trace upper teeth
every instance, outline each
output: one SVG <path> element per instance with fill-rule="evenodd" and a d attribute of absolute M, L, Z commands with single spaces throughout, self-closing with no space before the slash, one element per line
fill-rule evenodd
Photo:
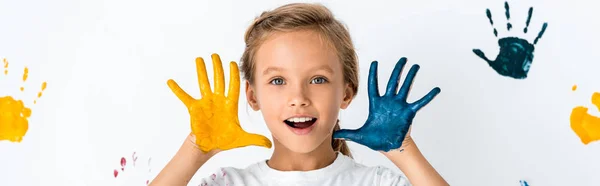
<path fill-rule="evenodd" d="M 313 120 L 313 118 L 307 117 L 296 117 L 292 118 L 286 120 L 288 121 L 291 122 L 304 122 Z"/>

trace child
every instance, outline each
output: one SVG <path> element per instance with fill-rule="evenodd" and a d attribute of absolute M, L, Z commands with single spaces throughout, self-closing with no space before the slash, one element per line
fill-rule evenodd
<path fill-rule="evenodd" d="M 423 156 L 410 136 L 408 131 L 416 110 L 428 103 L 439 91 L 438 87 L 423 99 L 411 104 L 396 104 L 396 93 L 400 70 L 406 61 L 403 57 L 398 63 L 389 82 L 386 96 L 377 97 L 376 63 L 372 63 L 369 82 L 370 108 L 369 118 L 361 130 L 340 130 L 338 115 L 339 111 L 348 107 L 358 90 L 358 70 L 357 57 L 349 34 L 345 27 L 333 17 L 327 8 L 317 4 L 297 4 L 285 5 L 274 10 L 262 13 L 248 29 L 245 38 L 246 47 L 241 60 L 241 66 L 245 81 L 247 101 L 254 111 L 260 110 L 273 137 L 274 151 L 270 159 L 258 162 L 243 169 L 226 167 L 202 179 L 202 185 L 412 185 L 448 185 Z M 223 71 L 218 55 L 212 54 L 215 73 L 215 92 L 211 93 L 202 58 L 197 58 L 197 63 L 202 99 L 196 100 L 187 95 L 174 81 L 169 80 L 168 85 L 189 109 L 193 131 L 173 158 L 153 181 L 150 185 L 186 185 L 198 169 L 213 156 L 224 150 L 252 145 L 271 147 L 270 141 L 264 136 L 246 133 L 241 129 L 237 116 L 237 102 L 239 94 L 239 73 L 234 62 L 230 63 L 231 79 L 228 95 L 224 95 Z M 344 140 L 335 138 L 350 139 L 382 153 L 404 172 L 408 178 L 382 166 L 368 167 L 355 162 Z M 398 95 L 407 94 L 409 87 L 405 82 Z M 406 81 L 411 82 L 417 68 L 412 68 Z M 386 102 L 375 106 L 375 98 Z M 394 114 L 382 114 L 386 110 Z"/>

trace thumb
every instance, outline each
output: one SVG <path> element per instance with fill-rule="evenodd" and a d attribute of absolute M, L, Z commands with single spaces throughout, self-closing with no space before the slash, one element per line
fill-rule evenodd
<path fill-rule="evenodd" d="M 345 129 L 341 129 L 333 132 L 333 138 L 340 138 L 351 141 L 358 142 L 362 141 L 364 135 L 357 130 Z"/>
<path fill-rule="evenodd" d="M 266 137 L 262 135 L 250 133 L 245 133 L 238 141 L 237 147 L 250 146 L 248 145 L 260 146 L 268 148 L 272 148 L 272 144 L 270 140 Z"/>
<path fill-rule="evenodd" d="M 479 57 L 484 60 L 488 62 L 488 63 L 493 62 L 485 56 L 484 52 L 483 52 L 479 49 L 473 49 L 472 51 Z"/>

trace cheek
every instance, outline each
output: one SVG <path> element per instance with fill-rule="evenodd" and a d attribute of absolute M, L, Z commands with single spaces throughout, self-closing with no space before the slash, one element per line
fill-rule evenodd
<path fill-rule="evenodd" d="M 327 120 L 327 122 L 335 121 L 337 117 L 343 97 L 343 93 L 338 89 L 332 86 L 328 87 L 316 88 L 311 91 L 311 101 L 313 105 L 319 112 L 320 117 Z"/>
<path fill-rule="evenodd" d="M 283 91 L 277 89 L 277 87 L 270 87 L 266 86 L 268 87 L 260 87 L 261 92 L 257 92 L 257 97 L 256 97 L 260 107 L 260 109 L 265 117 L 270 116 L 268 117 L 273 117 L 281 111 L 285 105 L 284 99 L 283 94 L 282 96 Z M 264 119 L 268 119 L 270 118 L 266 118 Z"/>
<path fill-rule="evenodd" d="M 326 106 L 339 109 L 339 107 L 343 99 L 343 92 L 341 87 L 335 86 L 322 86 L 320 87 L 316 87 L 310 90 L 311 100 L 313 104 L 318 105 Z"/>

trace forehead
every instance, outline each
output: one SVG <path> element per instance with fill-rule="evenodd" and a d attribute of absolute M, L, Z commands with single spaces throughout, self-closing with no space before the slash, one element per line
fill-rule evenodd
<path fill-rule="evenodd" d="M 292 68 L 307 68 L 326 65 L 335 71 L 341 70 L 341 65 L 335 49 L 330 45 L 326 38 L 322 37 L 318 32 L 310 30 L 282 33 L 275 33 L 268 37 L 262 44 L 256 54 L 256 69 L 258 73 L 262 73 L 262 70 L 272 67 L 287 69 Z"/>

